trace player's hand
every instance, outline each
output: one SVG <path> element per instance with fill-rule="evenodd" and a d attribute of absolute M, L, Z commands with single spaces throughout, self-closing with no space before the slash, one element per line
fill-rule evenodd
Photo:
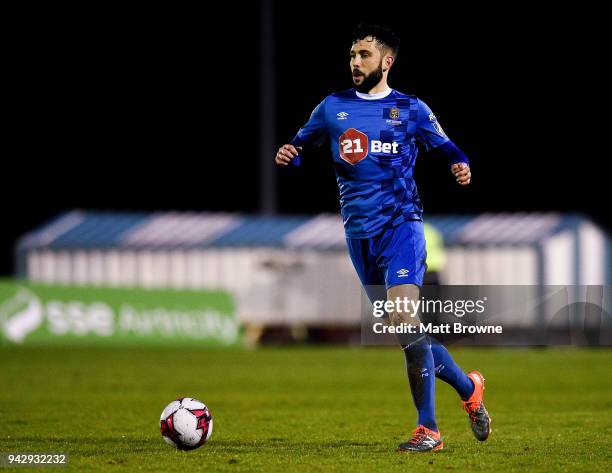
<path fill-rule="evenodd" d="M 456 163 L 451 166 L 451 171 L 455 177 L 458 184 L 464 186 L 470 184 L 471 180 L 471 173 L 469 165 L 466 163 Z"/>
<path fill-rule="evenodd" d="M 299 153 L 298 149 L 300 150 L 303 148 L 299 147 L 297 148 L 290 144 L 285 144 L 280 147 L 276 155 L 275 160 L 275 164 L 282 166 L 287 166 L 293 158 L 295 158 Z"/>

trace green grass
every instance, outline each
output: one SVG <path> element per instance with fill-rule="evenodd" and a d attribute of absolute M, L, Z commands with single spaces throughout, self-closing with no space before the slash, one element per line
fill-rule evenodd
<path fill-rule="evenodd" d="M 612 471 L 612 350 L 566 349 L 453 349 L 457 361 L 466 369 L 479 368 L 487 378 L 486 404 L 493 418 L 493 436 L 484 444 L 474 440 L 455 392 L 441 381 L 437 383 L 437 419 L 445 441 L 445 450 L 431 454 L 395 453 L 395 447 L 412 430 L 415 418 L 404 370 L 402 354 L 397 349 L 299 348 L 240 350 L 57 348 L 4 348 L 0 348 L 0 451 L 65 451 L 70 453 L 70 471 L 162 471 L 166 472 L 209 471 L 403 471 Z M 208 404 L 216 424 L 210 443 L 193 452 L 177 452 L 163 442 L 158 431 L 159 413 L 168 402 L 179 396 L 195 396 Z"/>

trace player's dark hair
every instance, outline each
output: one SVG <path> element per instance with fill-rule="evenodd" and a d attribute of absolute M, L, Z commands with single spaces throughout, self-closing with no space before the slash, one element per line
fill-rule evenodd
<path fill-rule="evenodd" d="M 360 23 L 353 32 L 352 39 L 352 44 L 367 37 L 371 36 L 381 45 L 391 50 L 394 57 L 397 58 L 400 45 L 400 38 L 390 29 L 379 25 L 373 24 Z"/>

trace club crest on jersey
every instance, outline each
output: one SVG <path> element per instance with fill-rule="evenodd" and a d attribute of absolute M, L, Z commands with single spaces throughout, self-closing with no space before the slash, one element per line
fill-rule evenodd
<path fill-rule="evenodd" d="M 400 109 L 396 107 L 393 107 L 389 109 L 384 109 L 384 113 L 383 118 L 386 118 L 386 122 L 388 125 L 397 126 L 402 124 L 402 121 L 399 120 L 400 116 Z"/>

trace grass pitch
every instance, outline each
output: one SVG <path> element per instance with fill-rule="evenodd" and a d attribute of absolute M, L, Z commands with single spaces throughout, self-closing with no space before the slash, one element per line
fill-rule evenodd
<path fill-rule="evenodd" d="M 231 350 L 83 348 L 0 348 L 0 452 L 66 451 L 70 456 L 68 470 L 125 472 L 140 471 L 184 472 L 189 471 L 342 471 L 573 471 L 612 471 L 612 350 L 560 349 L 451 349 L 463 369 L 480 369 L 487 379 L 486 405 L 493 418 L 493 436 L 481 444 L 473 438 L 456 393 L 442 381 L 437 382 L 437 419 L 446 444 L 443 451 L 424 454 L 395 453 L 396 444 L 406 439 L 415 421 L 402 354 L 398 349 L 320 348 L 270 348 L 251 351 Z M 159 414 L 168 401 L 181 396 L 196 397 L 209 405 L 215 421 L 211 442 L 196 451 L 177 452 L 162 441 L 158 427 Z"/>

